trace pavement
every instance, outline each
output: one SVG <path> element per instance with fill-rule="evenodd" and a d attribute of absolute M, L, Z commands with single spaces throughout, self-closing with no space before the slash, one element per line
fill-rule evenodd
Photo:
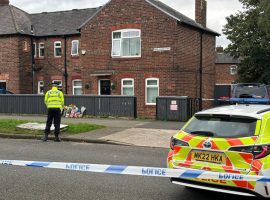
<path fill-rule="evenodd" d="M 62 141 L 83 142 L 92 143 L 113 144 L 148 147 L 166 148 L 170 148 L 170 138 L 179 131 L 184 124 L 183 122 L 162 121 L 152 120 L 129 119 L 113 118 L 62 118 L 62 124 L 75 123 L 88 123 L 102 125 L 106 126 L 106 128 L 84 133 L 73 135 L 60 134 Z M 46 116 L 26 115 L 4 115 L 0 115 L 0 119 L 11 119 L 28 120 L 33 122 L 46 123 Z M 40 136 L 30 135 L 26 135 L 10 134 L 0 133 L 0 137 L 4 138 L 25 139 L 40 139 Z M 48 139 L 54 139 L 53 134 Z"/>

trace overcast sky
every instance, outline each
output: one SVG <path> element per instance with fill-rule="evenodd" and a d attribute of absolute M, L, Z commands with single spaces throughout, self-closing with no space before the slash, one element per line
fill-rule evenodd
<path fill-rule="evenodd" d="M 10 0 L 10 4 L 11 4 L 27 12 L 31 13 L 48 12 L 53 11 L 57 11 L 85 8 L 89 8 L 101 6 L 108 2 L 108 0 L 41 0 Z M 226 22 L 225 17 L 235 13 L 242 9 L 242 5 L 240 4 L 238 0 L 207 0 L 208 7 L 207 8 L 207 26 L 212 29 L 222 34 L 222 29 Z M 185 15 L 193 19 L 195 18 L 195 0 L 159 0 L 168 5 Z M 217 45 L 225 47 L 229 44 L 229 42 L 224 35 L 217 38 Z"/>

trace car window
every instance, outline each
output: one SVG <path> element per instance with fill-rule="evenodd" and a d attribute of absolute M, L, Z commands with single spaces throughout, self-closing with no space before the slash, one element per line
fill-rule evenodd
<path fill-rule="evenodd" d="M 213 133 L 213 137 L 221 138 L 225 138 L 246 137 L 253 136 L 255 132 L 256 123 L 257 119 L 237 118 L 227 117 L 229 116 L 223 117 L 201 116 L 195 116 L 187 126 L 188 127 L 185 127 L 184 131 L 188 133 L 192 133 L 196 134 L 196 132 L 209 132 Z"/>
<path fill-rule="evenodd" d="M 263 98 L 267 96 L 266 92 L 265 87 L 257 85 L 240 85 L 235 88 L 235 96 L 236 98 L 247 97 L 252 97 Z"/>

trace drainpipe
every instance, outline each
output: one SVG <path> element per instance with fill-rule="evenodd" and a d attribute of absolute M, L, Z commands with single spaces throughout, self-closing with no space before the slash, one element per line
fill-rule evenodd
<path fill-rule="evenodd" d="M 203 33 L 201 30 L 200 35 L 200 57 L 199 72 L 199 111 L 203 110 L 202 109 L 202 87 L 203 81 L 202 83 L 202 78 L 203 72 L 202 74 L 203 69 L 203 65 L 202 67 L 203 61 Z"/>
<path fill-rule="evenodd" d="M 65 94 L 69 93 L 68 92 L 68 88 L 67 83 L 68 79 L 67 66 L 67 38 L 68 37 L 64 36 L 64 69 L 65 85 Z"/>
<path fill-rule="evenodd" d="M 30 37 L 31 42 L 30 40 L 31 46 L 31 57 L 32 73 L 32 94 L 36 93 L 35 92 L 35 88 L 34 90 L 35 86 L 35 62 L 34 53 L 35 51 L 33 39 L 34 32 L 32 24 L 31 27 L 31 39 Z"/>

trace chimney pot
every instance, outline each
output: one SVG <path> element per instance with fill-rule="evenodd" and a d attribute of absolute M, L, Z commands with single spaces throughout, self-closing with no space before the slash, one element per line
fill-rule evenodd
<path fill-rule="evenodd" d="M 9 5 L 9 0 L 0 0 L 0 5 Z"/>

